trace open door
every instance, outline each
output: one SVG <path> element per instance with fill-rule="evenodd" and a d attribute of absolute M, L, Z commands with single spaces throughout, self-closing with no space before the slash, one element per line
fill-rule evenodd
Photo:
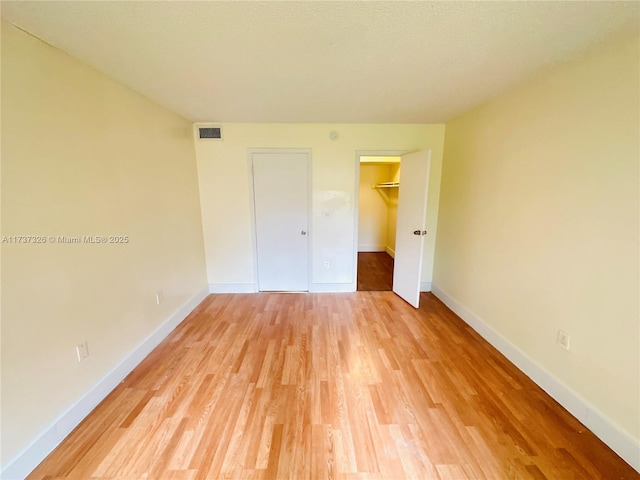
<path fill-rule="evenodd" d="M 410 304 L 417 308 L 419 307 L 420 287 L 423 258 L 424 237 L 426 233 L 426 218 L 429 175 L 431 150 L 402 155 L 401 161 L 396 240 L 396 251 L 393 281 L 393 291 Z"/>

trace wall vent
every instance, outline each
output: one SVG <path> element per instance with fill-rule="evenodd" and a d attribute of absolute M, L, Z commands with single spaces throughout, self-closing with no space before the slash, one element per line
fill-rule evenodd
<path fill-rule="evenodd" d="M 198 126 L 198 138 L 201 140 L 222 140 L 222 127 L 218 126 Z"/>

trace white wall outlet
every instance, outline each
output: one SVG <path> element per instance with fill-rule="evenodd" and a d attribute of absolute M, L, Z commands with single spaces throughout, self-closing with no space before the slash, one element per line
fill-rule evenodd
<path fill-rule="evenodd" d="M 76 346 L 76 350 L 78 362 L 82 362 L 83 361 L 89 356 L 88 343 L 87 341 L 84 342 Z"/>
<path fill-rule="evenodd" d="M 330 268 L 330 262 L 328 261 L 324 261 L 323 265 L 325 270 L 326 269 L 329 270 Z"/>
<path fill-rule="evenodd" d="M 164 295 L 162 291 L 158 291 L 157 293 L 156 291 L 156 304 L 159 305 L 163 303 L 164 301 Z"/>
<path fill-rule="evenodd" d="M 566 350 L 570 350 L 570 335 L 567 333 L 561 330 L 558 331 L 557 339 L 557 343 L 558 345 Z"/>

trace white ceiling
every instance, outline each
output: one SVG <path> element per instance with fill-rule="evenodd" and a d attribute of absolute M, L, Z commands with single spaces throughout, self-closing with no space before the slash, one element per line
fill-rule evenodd
<path fill-rule="evenodd" d="M 2 2 L 3 18 L 193 121 L 242 122 L 380 123 L 442 123 L 545 68 L 566 61 L 623 30 L 637 29 L 640 21 L 640 2 L 463 2 L 339 1 L 241 2 L 186 1 L 120 2 L 77 1 Z"/>

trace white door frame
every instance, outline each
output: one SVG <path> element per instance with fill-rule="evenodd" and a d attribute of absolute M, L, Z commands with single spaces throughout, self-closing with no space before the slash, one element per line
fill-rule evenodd
<path fill-rule="evenodd" d="M 357 275 L 358 253 L 358 236 L 359 214 L 359 199 L 360 177 L 360 156 L 401 156 L 410 152 L 407 150 L 357 150 L 355 156 L 355 166 L 354 211 L 354 230 L 353 253 L 353 281 L 352 285 L 353 291 L 357 291 Z"/>
<path fill-rule="evenodd" d="M 253 258 L 253 272 L 254 292 L 259 292 L 258 269 L 257 240 L 254 187 L 253 170 L 253 154 L 306 154 L 307 158 L 307 178 L 308 186 L 307 191 L 308 199 L 307 203 L 308 229 L 307 233 L 308 237 L 308 287 L 311 291 L 312 269 L 312 237 L 313 233 L 312 216 L 312 149 L 307 149 L 285 148 L 286 149 L 270 148 L 249 148 L 247 160 L 249 185 L 249 196 L 252 236 L 251 234 Z"/>

